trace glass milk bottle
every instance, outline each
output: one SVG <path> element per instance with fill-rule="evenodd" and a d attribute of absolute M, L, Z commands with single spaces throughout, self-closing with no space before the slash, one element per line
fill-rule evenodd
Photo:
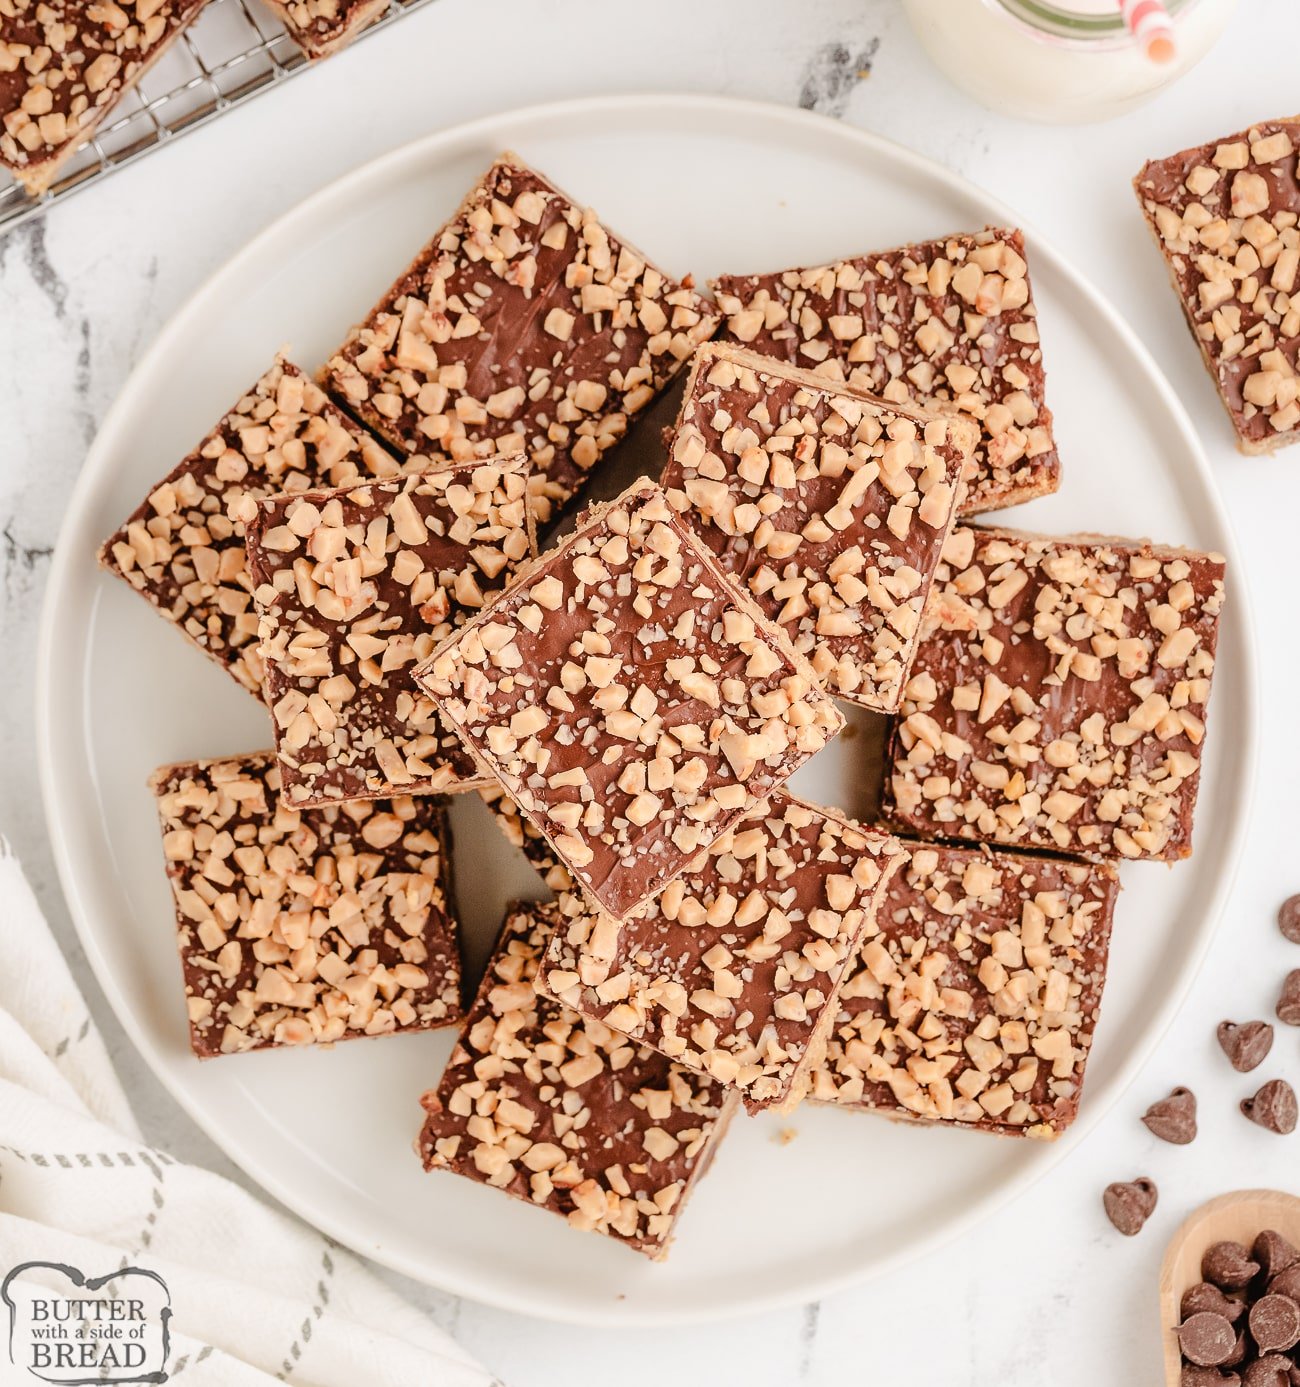
<path fill-rule="evenodd" d="M 1018 117 L 1068 124 L 1103 120 L 1129 111 L 1190 70 L 1219 39 L 1238 0 L 1164 0 L 1173 30 L 1174 54 L 1164 62 L 1149 57 L 1145 43 L 1131 35 L 1116 0 L 957 0 L 904 0 L 904 7 L 920 41 L 935 64 L 953 82 L 988 107 Z"/>

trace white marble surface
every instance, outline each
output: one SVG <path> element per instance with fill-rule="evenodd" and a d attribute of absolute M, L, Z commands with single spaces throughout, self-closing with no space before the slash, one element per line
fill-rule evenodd
<path fill-rule="evenodd" d="M 1300 457 L 1239 458 L 1139 218 L 1127 183 L 1142 160 L 1292 110 L 1300 9 L 1295 0 L 1245 0 L 1225 40 L 1198 71 L 1142 111 L 1111 124 L 1067 131 L 1003 121 L 950 90 L 926 64 L 893 0 L 659 0 L 652 9 L 586 0 L 443 0 L 426 11 L 0 241 L 0 643 L 8 673 L 0 695 L 0 830 L 13 842 L 80 974 L 149 1136 L 183 1157 L 229 1168 L 136 1058 L 85 967 L 58 891 L 40 812 L 33 744 L 32 675 L 42 586 L 64 505 L 96 426 L 146 344 L 186 296 L 253 233 L 328 179 L 416 134 L 518 104 L 611 91 L 709 91 L 808 105 L 917 148 L 982 184 L 1047 233 L 1122 308 L 1183 395 L 1204 438 L 1244 551 L 1262 643 L 1265 749 L 1251 841 L 1231 909 L 1189 1003 L 1136 1084 L 1070 1159 L 991 1222 L 888 1283 L 869 1284 L 816 1305 L 745 1321 L 648 1334 L 578 1330 L 517 1318 L 392 1278 L 514 1387 L 743 1381 L 749 1387 L 909 1382 L 971 1383 L 978 1387 L 1147 1387 L 1159 1378 L 1154 1279 L 1163 1244 L 1183 1214 L 1208 1196 L 1248 1184 L 1296 1188 L 1300 1134 L 1282 1139 L 1246 1124 L 1234 1106 L 1266 1074 L 1300 1079 L 1298 1034 L 1284 1027 L 1261 1074 L 1237 1077 L 1218 1054 L 1212 1032 L 1219 1019 L 1269 1015 L 1281 977 L 1300 957 L 1271 924 L 1276 903 L 1299 887 L 1293 695 L 1300 678 L 1293 600 Z M 1143 1108 L 1177 1082 L 1193 1085 L 1201 1100 L 1202 1136 L 1188 1149 L 1160 1145 L 1137 1121 Z M 1120 1240 L 1099 1211 L 1102 1186 L 1143 1173 L 1159 1181 L 1161 1207 L 1138 1240 Z"/>

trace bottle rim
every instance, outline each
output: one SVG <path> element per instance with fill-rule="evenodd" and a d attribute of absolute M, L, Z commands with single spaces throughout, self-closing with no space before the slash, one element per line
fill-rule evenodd
<path fill-rule="evenodd" d="M 1006 14 L 1039 36 L 1075 43 L 1118 45 L 1135 42 L 1117 6 L 1113 13 L 1100 14 L 1084 12 L 1072 7 L 1069 0 L 996 0 L 984 0 L 985 4 Z M 1191 10 L 1198 0 L 1164 0 L 1171 17 L 1177 18 Z"/>

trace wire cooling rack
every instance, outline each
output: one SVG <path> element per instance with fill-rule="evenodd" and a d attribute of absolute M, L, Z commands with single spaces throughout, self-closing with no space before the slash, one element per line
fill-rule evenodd
<path fill-rule="evenodd" d="M 278 22 L 251 0 L 210 0 L 196 21 L 182 34 L 118 105 L 110 118 L 78 152 L 49 191 L 35 199 L 0 169 L 0 235 L 66 198 L 301 71 L 309 63 Z M 426 5 L 433 0 L 390 0 L 389 7 L 357 41 Z"/>

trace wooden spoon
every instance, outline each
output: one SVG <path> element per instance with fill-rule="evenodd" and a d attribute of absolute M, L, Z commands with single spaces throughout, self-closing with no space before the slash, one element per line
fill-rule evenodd
<path fill-rule="evenodd" d="M 1220 1196 L 1201 1206 L 1184 1221 L 1170 1242 L 1162 1264 L 1159 1289 L 1165 1369 L 1168 1387 L 1179 1387 L 1182 1359 L 1174 1327 L 1179 1323 L 1181 1299 L 1186 1290 L 1203 1280 L 1201 1269 L 1204 1252 L 1215 1243 L 1228 1240 L 1239 1242 L 1249 1249 L 1258 1233 L 1266 1229 L 1274 1230 L 1300 1248 L 1300 1197 L 1272 1190 L 1244 1190 Z"/>

